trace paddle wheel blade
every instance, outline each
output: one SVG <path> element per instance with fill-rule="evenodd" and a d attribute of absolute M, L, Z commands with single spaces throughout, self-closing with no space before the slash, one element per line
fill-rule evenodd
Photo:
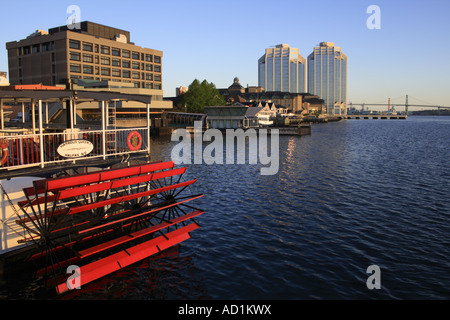
<path fill-rule="evenodd" d="M 79 279 L 79 285 L 81 286 L 96 280 L 133 264 L 178 244 L 190 238 L 189 232 L 190 232 L 198 228 L 194 223 L 178 230 L 168 233 L 164 236 L 160 236 L 156 238 L 114 254 L 86 265 L 80 268 Z M 69 290 L 67 280 L 57 284 L 57 293 L 63 293 Z"/>
<path fill-rule="evenodd" d="M 190 233 L 200 227 L 194 219 L 205 212 L 195 206 L 195 202 L 204 195 L 194 194 L 190 191 L 197 180 L 182 180 L 187 168 L 174 168 L 174 162 L 161 162 L 94 172 L 59 178 L 35 181 L 32 186 L 23 190 L 27 200 L 18 203 L 23 214 L 15 222 L 22 227 L 27 235 L 20 242 L 29 244 L 30 252 L 27 262 L 33 263 L 37 276 L 46 276 L 56 286 L 59 293 L 69 290 L 66 282 L 69 275 L 65 273 L 67 267 L 75 264 L 81 271 L 81 283 L 84 285 L 180 243 L 190 238 Z"/>

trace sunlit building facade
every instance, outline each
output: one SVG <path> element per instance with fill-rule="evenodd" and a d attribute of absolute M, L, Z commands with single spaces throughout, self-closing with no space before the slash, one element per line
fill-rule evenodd
<path fill-rule="evenodd" d="M 272 91 L 296 93 L 304 93 L 307 91 L 306 76 L 306 59 L 300 55 L 299 50 L 283 43 L 273 48 L 267 48 L 264 56 L 260 58 L 258 62 L 259 78 L 259 86 L 263 88 L 266 91 Z"/>
<path fill-rule="evenodd" d="M 105 90 L 131 94 L 143 94 L 152 96 L 151 108 L 161 110 L 172 109 L 172 103 L 163 101 L 163 51 L 138 46 L 131 41 L 131 32 L 87 21 L 80 22 L 80 29 L 70 29 L 68 25 L 52 28 L 47 31 L 38 30 L 26 38 L 6 43 L 6 47 L 8 51 L 9 73 L 9 80 L 12 85 L 25 85 L 42 84 L 48 86 L 68 85 L 81 86 L 77 89 L 87 89 L 97 91 Z M 122 102 L 124 106 L 136 105 L 131 102 Z"/>
<path fill-rule="evenodd" d="M 319 46 L 314 48 L 314 52 L 308 56 L 308 92 L 318 96 L 325 101 L 326 114 L 338 116 L 346 115 L 347 111 L 347 80 L 348 60 L 346 56 L 339 47 L 335 47 L 335 44 L 330 42 L 322 42 Z"/>

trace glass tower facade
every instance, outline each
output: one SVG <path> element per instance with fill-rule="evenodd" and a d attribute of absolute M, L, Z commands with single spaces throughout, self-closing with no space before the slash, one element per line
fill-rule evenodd
<path fill-rule="evenodd" d="M 319 47 L 315 47 L 313 52 L 308 57 L 308 89 L 309 93 L 316 95 L 325 101 L 325 105 L 328 115 L 342 116 L 347 114 L 347 73 L 348 67 L 347 62 L 348 60 L 346 55 L 342 53 L 341 48 L 335 47 L 334 43 L 326 42 L 322 42 Z"/>
<path fill-rule="evenodd" d="M 264 56 L 260 58 L 258 62 L 259 78 L 259 86 L 264 88 L 264 90 L 269 92 L 274 91 L 297 93 L 305 93 L 307 88 L 306 79 L 306 59 L 301 56 L 298 49 L 294 48 L 290 48 L 290 45 L 282 44 L 277 46 L 274 48 L 267 48 Z"/>

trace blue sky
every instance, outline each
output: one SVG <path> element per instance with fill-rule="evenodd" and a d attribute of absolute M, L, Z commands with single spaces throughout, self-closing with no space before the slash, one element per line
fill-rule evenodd
<path fill-rule="evenodd" d="M 163 51 L 163 81 L 165 96 L 174 96 L 176 86 L 187 86 L 195 79 L 212 81 L 219 88 L 229 87 L 236 75 L 243 86 L 257 86 L 257 61 L 268 47 L 283 43 L 300 49 L 300 53 L 306 58 L 321 41 L 335 42 L 349 58 L 349 101 L 378 103 L 387 101 L 389 97 L 395 102 L 403 102 L 406 94 L 410 94 L 410 102 L 418 104 L 422 102 L 450 106 L 450 18 L 450 0 L 407 1 L 403 0 L 390 1 L 380 0 L 322 0 L 314 1 L 270 0 L 230 0 L 226 1 L 208 0 L 92 1 L 78 0 L 64 1 L 2 1 L 0 5 L 2 13 L 2 23 L 0 59 L 0 70 L 8 71 L 6 42 L 22 39 L 38 29 L 46 30 L 52 27 L 66 24 L 67 8 L 72 4 L 81 8 L 81 20 L 87 20 L 131 31 L 131 40 L 138 45 Z M 369 5 L 378 5 L 381 10 L 381 30 L 369 30 L 365 24 L 370 15 L 366 12 Z"/>

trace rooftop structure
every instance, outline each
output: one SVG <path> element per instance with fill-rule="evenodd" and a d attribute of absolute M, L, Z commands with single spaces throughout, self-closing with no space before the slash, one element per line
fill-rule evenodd
<path fill-rule="evenodd" d="M 317 112 L 321 113 L 323 111 L 324 101 L 315 95 L 307 93 L 296 93 L 277 91 L 266 91 L 260 87 L 249 87 L 245 88 L 239 84 L 239 79 L 235 77 L 233 84 L 226 89 L 218 89 L 220 93 L 229 104 L 238 103 L 249 105 L 256 105 L 260 102 L 272 102 L 288 110 L 293 113 L 299 114 L 306 110 L 310 112 Z"/>
<path fill-rule="evenodd" d="M 47 31 L 38 30 L 25 39 L 10 42 L 5 45 L 8 51 L 9 72 L 11 85 L 23 85 L 40 84 L 53 86 L 58 85 L 76 84 L 82 79 L 84 84 L 88 81 L 102 82 L 103 89 L 129 93 L 131 88 L 136 88 L 134 94 L 145 94 L 153 96 L 151 109 L 172 109 L 172 104 L 163 101 L 162 78 L 162 65 L 163 51 L 140 47 L 130 41 L 131 32 L 86 21 L 80 24 L 80 29 L 71 30 L 66 26 L 52 28 Z"/>

